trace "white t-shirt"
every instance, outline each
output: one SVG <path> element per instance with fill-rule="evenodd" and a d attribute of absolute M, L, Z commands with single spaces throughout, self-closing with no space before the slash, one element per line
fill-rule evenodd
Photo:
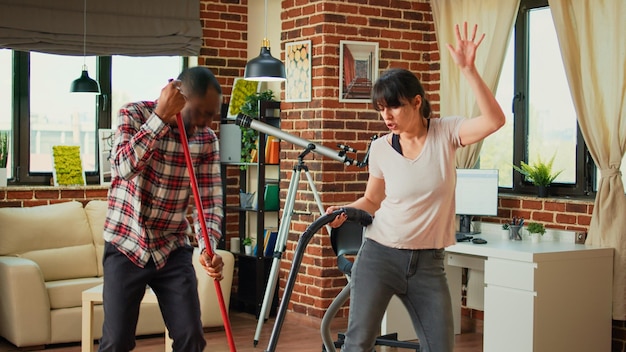
<path fill-rule="evenodd" d="M 433 249 L 444 248 L 455 243 L 455 188 L 456 182 L 455 159 L 455 150 L 460 147 L 459 129 L 464 118 L 460 117 L 431 118 L 426 140 L 420 155 L 412 160 L 406 158 L 393 149 L 386 135 L 372 142 L 369 159 L 369 172 L 371 176 L 385 180 L 385 198 L 374 215 L 373 223 L 366 230 L 366 237 L 389 247 L 407 249 Z"/>

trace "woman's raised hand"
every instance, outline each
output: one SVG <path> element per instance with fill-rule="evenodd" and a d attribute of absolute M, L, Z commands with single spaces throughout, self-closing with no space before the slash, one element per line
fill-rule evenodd
<path fill-rule="evenodd" d="M 451 44 L 447 44 L 447 47 L 454 61 L 460 69 L 469 68 L 473 67 L 474 65 L 476 50 L 481 43 L 485 36 L 484 32 L 476 42 L 477 25 L 474 25 L 471 35 L 471 37 L 468 37 L 468 27 L 467 22 L 463 22 L 463 36 L 461 36 L 460 29 L 458 23 L 455 27 L 456 37 L 456 45 L 454 48 Z"/>

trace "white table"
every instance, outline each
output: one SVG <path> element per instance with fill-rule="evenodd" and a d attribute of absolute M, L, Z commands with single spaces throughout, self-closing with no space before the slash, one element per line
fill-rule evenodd
<path fill-rule="evenodd" d="M 579 244 L 550 241 L 535 243 L 502 239 L 500 235 L 486 235 L 480 236 L 488 240 L 487 244 L 474 244 L 470 242 L 461 242 L 447 248 L 445 264 L 452 298 L 456 334 L 460 332 L 461 293 L 461 274 L 463 266 L 478 270 L 484 269 L 484 323 L 483 352 L 497 352 L 610 351 L 611 347 L 613 249 L 594 247 Z"/>
<path fill-rule="evenodd" d="M 103 285 L 99 285 L 97 286 L 82 292 L 82 333 L 81 348 L 82 352 L 94 352 L 93 337 L 93 308 L 95 303 L 102 303 L 102 293 Z M 156 296 L 150 288 L 147 288 L 144 296 L 142 302 L 149 303 L 158 303 Z M 172 342 L 166 327 L 165 332 L 165 352 L 172 352 Z"/>

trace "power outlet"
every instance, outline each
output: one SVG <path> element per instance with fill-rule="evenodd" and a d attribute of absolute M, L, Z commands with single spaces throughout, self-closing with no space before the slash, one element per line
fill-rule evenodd
<path fill-rule="evenodd" d="M 586 240 L 587 234 L 587 232 L 576 232 L 575 235 L 575 243 L 578 244 L 584 244 Z"/>

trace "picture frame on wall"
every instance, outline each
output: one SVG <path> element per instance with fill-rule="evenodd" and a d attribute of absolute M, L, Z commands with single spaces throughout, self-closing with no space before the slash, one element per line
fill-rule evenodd
<path fill-rule="evenodd" d="M 99 165 L 100 185 L 109 185 L 112 179 L 111 164 L 110 160 L 112 151 L 115 131 L 112 129 L 98 129 L 99 139 Z"/>
<path fill-rule="evenodd" d="M 285 102 L 310 102 L 312 92 L 311 73 L 312 69 L 311 58 L 311 40 L 305 40 L 285 44 L 285 67 L 286 75 Z"/>
<path fill-rule="evenodd" d="M 228 110 L 226 118 L 229 120 L 235 120 L 240 111 L 241 106 L 243 105 L 245 101 L 248 96 L 254 93 L 259 93 L 261 90 L 261 82 L 255 81 L 246 80 L 241 77 L 238 77 L 234 79 L 232 91 L 231 96 L 229 103 Z"/>
<path fill-rule="evenodd" d="M 379 63 L 379 47 L 377 42 L 350 41 L 342 40 L 340 43 L 340 54 L 339 99 L 340 102 L 371 102 L 371 90 L 375 81 L 378 79 Z"/>
<path fill-rule="evenodd" d="M 51 149 L 53 162 L 53 176 L 54 186 L 86 186 L 86 178 L 84 169 L 82 163 L 81 153 L 79 145 L 53 145 Z"/>

